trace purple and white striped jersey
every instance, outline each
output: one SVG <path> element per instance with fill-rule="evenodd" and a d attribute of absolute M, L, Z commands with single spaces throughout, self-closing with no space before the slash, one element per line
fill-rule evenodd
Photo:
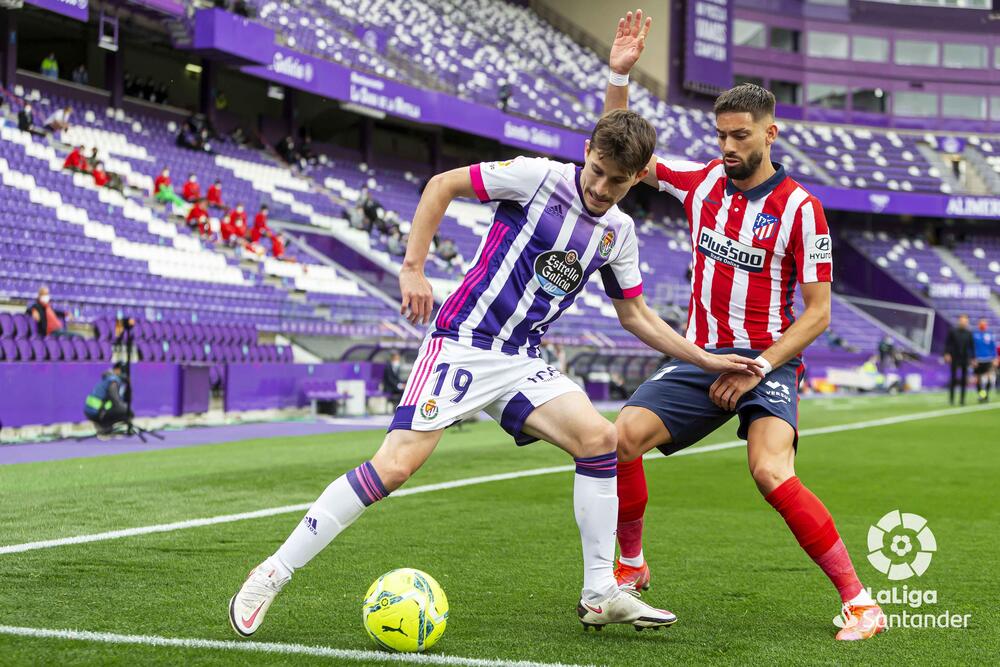
<path fill-rule="evenodd" d="M 575 300 L 594 271 L 600 270 L 606 294 L 615 299 L 632 298 L 642 293 L 636 233 L 632 219 L 615 206 L 602 216 L 591 215 L 584 204 L 580 184 L 580 167 L 540 158 L 519 157 L 514 160 L 476 164 L 470 167 L 471 182 L 481 202 L 497 201 L 493 221 L 461 286 L 445 300 L 435 320 L 431 337 L 445 337 L 481 349 L 537 358 L 542 334 Z"/>

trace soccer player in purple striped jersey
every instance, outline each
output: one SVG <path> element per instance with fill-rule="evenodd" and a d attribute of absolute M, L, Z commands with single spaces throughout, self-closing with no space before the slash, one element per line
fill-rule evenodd
<path fill-rule="evenodd" d="M 369 506 L 403 485 L 431 454 L 446 427 L 485 410 L 521 445 L 542 439 L 566 451 L 576 462 L 573 503 L 583 549 L 584 577 L 578 615 L 585 628 L 617 623 L 656 628 L 671 625 L 677 617 L 640 601 L 634 590 L 619 589 L 612 572 L 618 502 L 616 491 L 616 432 L 575 383 L 539 357 L 538 348 L 546 329 L 569 307 L 593 273 L 599 270 L 623 327 L 657 350 L 714 372 L 761 373 L 757 362 L 738 355 L 710 355 L 675 332 L 644 304 L 634 223 L 615 205 L 644 175 L 656 141 L 653 127 L 633 111 L 619 110 L 602 117 L 586 145 L 583 168 L 544 159 L 520 157 L 510 161 L 478 164 L 434 176 L 426 187 L 415 214 L 400 279 L 403 312 L 412 323 L 429 323 L 434 299 L 423 271 L 430 243 L 450 202 L 462 196 L 496 203 L 493 223 L 460 287 L 443 303 L 425 338 L 384 442 L 372 458 L 330 483 L 283 545 L 254 570 L 230 603 L 230 622 L 241 636 L 255 633 L 276 595 L 296 571 L 310 561 Z"/>

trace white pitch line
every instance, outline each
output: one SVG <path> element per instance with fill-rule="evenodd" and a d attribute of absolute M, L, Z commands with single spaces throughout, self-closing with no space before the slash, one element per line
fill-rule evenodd
<path fill-rule="evenodd" d="M 531 661 L 520 661 L 468 658 L 444 655 L 382 652 L 371 650 L 355 650 L 287 643 L 217 640 L 193 638 L 176 638 L 147 635 L 127 635 L 114 633 L 70 630 L 63 630 L 0 625 L 0 634 L 40 638 L 96 642 L 120 645 L 135 645 L 192 649 L 208 649 L 289 655 L 301 655 L 331 658 L 361 663 L 384 662 L 424 665 L 439 665 L 463 667 L 585 667 L 561 663 L 543 663 Z"/>
<path fill-rule="evenodd" d="M 10 545 L 0 547 L 0 555 L 56 547 L 180 530 L 304 511 L 310 507 L 309 503 L 261 509 L 254 511 L 131 528 L 105 532 Z M 962 414 L 967 414 L 1000 408 L 1000 403 L 956 408 L 951 408 L 830 426 L 806 429 L 799 431 L 799 438 L 864 429 Z M 574 465 L 563 465 L 467 478 L 401 489 L 392 494 L 392 498 L 488 483 L 570 471 L 574 470 Z M 746 446 L 742 439 L 688 448 L 672 454 L 673 457 L 701 454 Z M 665 458 L 658 452 L 647 454 L 646 458 Z"/>

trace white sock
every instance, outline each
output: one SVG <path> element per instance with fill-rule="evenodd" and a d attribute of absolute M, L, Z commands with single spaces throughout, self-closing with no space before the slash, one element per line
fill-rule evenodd
<path fill-rule="evenodd" d="M 622 556 L 619 556 L 619 562 L 626 565 L 634 567 L 641 567 L 644 562 L 644 558 L 642 550 L 635 556 L 631 558 Z"/>
<path fill-rule="evenodd" d="M 581 537 L 584 568 L 583 599 L 588 602 L 598 602 L 613 594 L 617 587 L 613 574 L 613 564 L 618 507 L 616 467 L 616 455 L 613 451 L 608 455 L 577 460 L 577 472 L 574 485 L 574 510 Z"/>
<path fill-rule="evenodd" d="M 387 495 L 369 461 L 343 475 L 330 484 L 308 510 L 304 518 L 275 554 L 275 558 L 291 573 L 307 564 L 341 532 L 357 519 L 368 505 Z"/>
<path fill-rule="evenodd" d="M 850 605 L 855 606 L 871 606 L 876 604 L 875 600 L 872 598 L 867 589 L 862 588 L 860 592 L 853 598 L 849 602 Z"/>

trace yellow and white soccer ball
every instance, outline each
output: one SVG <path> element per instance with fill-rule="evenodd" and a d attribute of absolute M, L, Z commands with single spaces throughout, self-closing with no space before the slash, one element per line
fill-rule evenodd
<path fill-rule="evenodd" d="M 444 633 L 449 611 L 448 601 L 441 586 L 427 573 L 411 568 L 401 568 L 388 572 L 377 579 L 368 590 L 363 605 L 363 623 L 368 634 L 377 645 L 388 650 L 403 652 L 422 652 L 434 645 Z"/>

